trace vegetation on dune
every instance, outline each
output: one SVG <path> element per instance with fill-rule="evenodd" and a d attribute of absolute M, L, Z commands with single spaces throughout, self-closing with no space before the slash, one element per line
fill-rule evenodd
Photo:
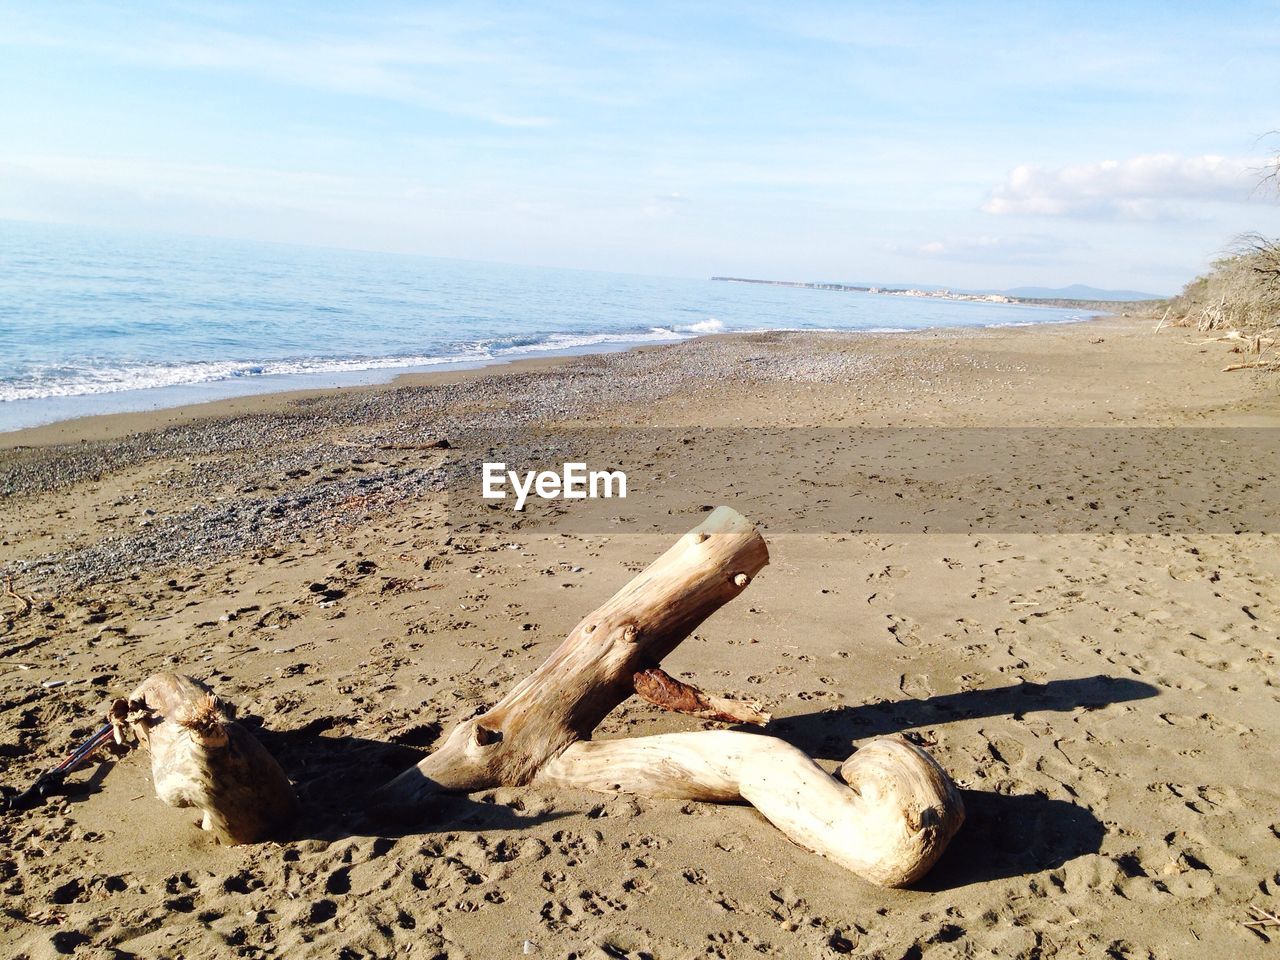
<path fill-rule="evenodd" d="M 1227 256 L 1215 261 L 1210 271 L 1190 282 L 1172 302 L 1170 316 L 1204 331 L 1237 331 L 1244 333 L 1260 334 L 1280 325 L 1280 241 L 1251 233 L 1237 239 Z"/>
<path fill-rule="evenodd" d="M 1172 299 L 1160 324 L 1171 318 L 1173 323 L 1220 335 L 1211 339 L 1234 342 L 1233 351 L 1244 355 L 1246 359 L 1225 367 L 1229 371 L 1246 369 L 1280 371 L 1280 263 L 1280 240 L 1252 232 L 1237 238 L 1224 257 L 1214 262 L 1208 272 L 1187 284 L 1179 295 Z M 1280 190 L 1280 157 L 1268 165 L 1259 187 Z"/>

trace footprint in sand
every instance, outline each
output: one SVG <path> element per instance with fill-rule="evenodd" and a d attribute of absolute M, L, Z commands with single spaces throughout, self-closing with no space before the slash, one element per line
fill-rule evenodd
<path fill-rule="evenodd" d="M 906 697 L 923 700 L 932 696 L 935 692 L 926 674 L 901 674 L 899 680 L 899 688 Z"/>
<path fill-rule="evenodd" d="M 887 565 L 881 569 L 868 575 L 865 582 L 872 583 L 887 580 L 896 580 L 904 578 L 907 574 L 907 570 L 903 568 L 891 565 Z"/>
<path fill-rule="evenodd" d="M 919 634 L 919 626 L 908 618 L 903 617 L 893 614 L 886 614 L 888 622 L 887 629 L 889 633 L 899 645 L 910 648 L 918 647 L 920 643 Z"/>

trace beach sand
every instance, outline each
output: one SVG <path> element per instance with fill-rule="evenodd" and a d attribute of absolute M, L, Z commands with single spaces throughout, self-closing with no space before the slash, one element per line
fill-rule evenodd
<path fill-rule="evenodd" d="M 751 957 L 1271 957 L 1280 929 L 1247 929 L 1250 907 L 1280 911 L 1279 661 L 1280 552 L 1274 527 L 1233 534 L 1230 520 L 1130 519 L 1125 507 L 1156 495 L 1134 486 L 1133 468 L 1159 480 L 1162 466 L 1115 453 L 1119 429 L 1247 431 L 1280 427 L 1276 378 L 1225 372 L 1226 348 L 1137 318 L 1105 318 L 1073 325 L 887 335 L 777 334 L 723 336 L 616 354 L 399 380 L 388 386 L 250 398 L 179 410 L 96 418 L 0 436 L 0 566 L 15 576 L 0 632 L 0 783 L 23 786 L 94 730 L 108 701 L 160 669 L 200 676 L 248 717 L 298 786 L 307 812 L 283 843 L 221 847 L 192 825 L 198 814 L 160 804 L 141 753 L 76 774 L 66 796 L 0 819 L 0 954 L 27 957 Z M 767 730 L 808 750 L 829 770 L 873 736 L 910 732 L 962 786 L 969 819 L 934 872 L 910 890 L 882 890 L 793 844 L 750 807 L 506 788 L 444 800 L 414 824 L 382 825 L 360 815 L 370 790 L 422 756 L 452 722 L 492 703 L 545 658 L 572 626 L 699 520 L 706 502 L 676 497 L 692 470 L 707 493 L 764 523 L 772 560 L 743 595 L 710 618 L 664 664 L 709 691 L 760 699 L 777 717 Z M 440 465 L 477 449 L 490 428 L 602 440 L 635 485 L 674 475 L 661 519 L 633 532 L 556 517 L 524 527 L 458 513 Z M 1011 513 L 974 530 L 922 522 L 973 487 L 963 475 L 913 480 L 902 463 L 864 464 L 879 493 L 816 484 L 812 466 L 835 456 L 842 430 L 935 430 L 927 460 L 973 455 L 973 431 L 1017 428 L 1034 437 L 1065 436 L 1074 457 L 1035 463 L 1044 484 L 983 491 Z M 1192 498 L 1243 514 L 1275 479 L 1269 449 L 1255 462 L 1227 442 L 1175 467 Z M 631 699 L 597 731 L 604 738 L 714 727 Z M 861 531 L 790 521 L 797 507 L 866 494 L 879 512 Z M 1054 497 L 1093 454 L 1089 437 L 1109 438 L 1085 487 L 1100 507 Z M 775 456 L 742 453 L 748 435 L 776 437 Z M 889 509 L 907 485 L 913 498 L 905 520 Z M 1075 509 L 1113 518 L 1089 526 Z"/>

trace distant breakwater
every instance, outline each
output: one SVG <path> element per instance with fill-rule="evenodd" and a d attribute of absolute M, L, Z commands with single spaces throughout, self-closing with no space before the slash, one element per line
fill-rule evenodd
<path fill-rule="evenodd" d="M 1143 300 L 1109 301 L 1062 298 L 1015 297 L 1004 294 L 958 293 L 947 290 L 932 291 L 913 288 L 881 287 L 830 282 L 815 282 L 772 280 L 713 275 L 710 280 L 715 281 L 846 292 L 853 292 L 950 300 L 1014 304 L 1094 311 L 1100 313 L 1129 313 L 1150 311 L 1166 304 L 1165 300 Z"/>

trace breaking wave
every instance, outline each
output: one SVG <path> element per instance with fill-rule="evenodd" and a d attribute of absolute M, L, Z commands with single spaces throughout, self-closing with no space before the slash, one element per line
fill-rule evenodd
<path fill-rule="evenodd" d="M 432 367 L 504 361 L 527 355 L 573 352 L 587 347 L 670 342 L 687 339 L 691 336 L 662 328 L 633 333 L 555 334 L 540 337 L 502 338 L 463 345 L 436 353 L 374 357 L 312 357 L 277 359 L 180 362 L 107 362 L 86 358 L 82 361 L 32 367 L 0 383 L 0 402 L 115 393 L 164 387 L 188 386 L 240 378 L 307 376 L 311 377 L 384 370 L 409 370 Z"/>

